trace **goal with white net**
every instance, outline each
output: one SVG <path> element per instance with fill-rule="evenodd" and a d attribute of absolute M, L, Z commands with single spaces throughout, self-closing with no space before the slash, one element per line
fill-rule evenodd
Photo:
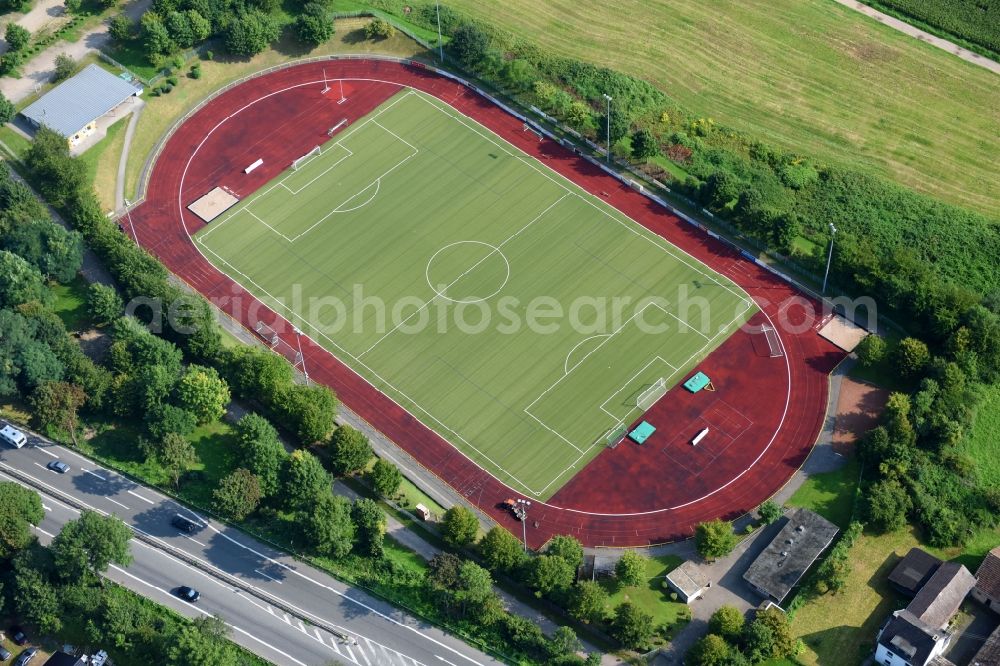
<path fill-rule="evenodd" d="M 297 170 L 312 157 L 321 154 L 321 149 L 319 145 L 317 145 L 307 153 L 294 160 L 292 163 L 293 170 Z"/>
<path fill-rule="evenodd" d="M 637 396 L 636 401 L 637 406 L 644 412 L 651 408 L 666 393 L 667 389 L 665 379 L 661 377 L 654 382 L 651 386 L 644 390 Z"/>
<path fill-rule="evenodd" d="M 780 357 L 785 355 L 779 338 L 774 328 L 767 325 L 760 325 L 760 332 L 763 333 L 768 345 L 769 353 L 770 357 Z"/>

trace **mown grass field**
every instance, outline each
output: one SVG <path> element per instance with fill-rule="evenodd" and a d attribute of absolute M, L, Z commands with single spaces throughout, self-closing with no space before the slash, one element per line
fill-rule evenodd
<path fill-rule="evenodd" d="M 400 93 L 336 137 L 299 169 L 287 171 L 199 232 L 196 241 L 208 259 L 300 327 L 381 390 L 498 478 L 536 497 L 549 497 L 607 444 L 604 435 L 640 415 L 635 398 L 660 377 L 675 385 L 755 310 L 748 297 L 737 286 L 564 179 L 558 178 L 516 149 L 428 95 L 411 91 Z M 338 299 L 344 310 L 311 315 L 306 303 L 315 298 Z M 709 306 L 690 315 L 679 303 L 689 288 Z M 384 304 L 384 310 L 358 307 L 357 284 Z M 540 324 L 533 314 L 544 300 L 556 314 Z M 286 299 L 298 288 L 306 300 L 295 310 Z M 614 310 L 613 301 L 624 305 L 620 315 L 601 316 Z"/>
<path fill-rule="evenodd" d="M 986 398 L 979 407 L 977 415 L 968 437 L 962 441 L 961 450 L 976 461 L 976 468 L 983 485 L 987 487 L 1000 487 L 1000 457 L 997 452 L 1000 448 L 1000 386 L 996 385 L 988 388 Z"/>
<path fill-rule="evenodd" d="M 641 585 L 633 588 L 620 586 L 614 579 L 600 579 L 600 583 L 609 594 L 608 607 L 613 609 L 625 601 L 630 601 L 653 616 L 655 626 L 664 625 L 677 625 L 680 620 L 687 621 L 686 604 L 672 600 L 670 596 L 671 590 L 662 586 L 666 575 L 684 561 L 675 555 L 665 555 L 646 559 L 645 582 Z"/>
<path fill-rule="evenodd" d="M 1000 207 L 1000 184 L 993 165 L 1000 148 L 1000 91 L 995 74 L 897 32 L 828 0 L 722 0 L 702 1 L 625 0 L 613 4 L 596 0 L 504 1 L 452 0 L 449 4 L 474 17 L 480 17 L 564 55 L 603 65 L 649 80 L 693 112 L 818 159 L 857 166 L 879 172 L 916 189 L 994 216 Z"/>

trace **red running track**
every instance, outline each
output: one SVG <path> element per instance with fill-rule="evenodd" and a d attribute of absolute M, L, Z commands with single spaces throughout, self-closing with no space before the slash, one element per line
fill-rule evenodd
<path fill-rule="evenodd" d="M 257 77 L 214 98 L 171 134 L 152 170 L 145 202 L 131 214 L 138 241 L 164 262 L 168 268 L 249 329 L 259 321 L 275 326 L 282 338 L 281 349 L 292 350 L 296 344 L 291 325 L 207 262 L 189 237 L 203 225 L 185 206 L 219 184 L 245 197 L 286 169 L 293 159 L 329 139 L 326 131 L 343 119 L 356 121 L 406 85 L 436 96 L 739 284 L 762 308 L 750 324 L 772 321 L 779 330 L 786 355 L 772 359 L 761 335 L 741 329 L 698 366 L 712 378 L 716 391 L 691 395 L 678 386 L 652 408 L 650 419 L 661 428 L 641 448 L 626 441 L 601 453 L 545 504 L 533 500 L 528 522 L 528 541 L 536 549 L 554 534 L 573 534 L 588 546 L 632 546 L 659 543 L 689 537 L 696 523 L 718 517 L 733 518 L 752 509 L 779 489 L 804 462 L 820 430 L 827 408 L 828 375 L 845 354 L 815 333 L 818 304 L 803 297 L 788 284 L 740 256 L 738 252 L 683 221 L 562 146 L 523 131 L 522 122 L 460 84 L 418 67 L 378 60 L 346 60 L 304 64 Z M 497 504 L 518 495 L 372 387 L 323 348 L 302 337 L 303 352 L 311 378 L 333 388 L 342 401 L 428 469 L 501 524 L 518 534 L 521 526 Z M 698 448 L 688 445 L 691 436 L 708 425 L 714 433 Z M 259 157 L 264 164 L 247 176 L 242 170 Z M 323 95 L 323 68 L 335 85 Z M 341 105 L 338 79 L 343 79 L 348 101 Z M 798 328 L 780 325 L 786 319 Z"/>

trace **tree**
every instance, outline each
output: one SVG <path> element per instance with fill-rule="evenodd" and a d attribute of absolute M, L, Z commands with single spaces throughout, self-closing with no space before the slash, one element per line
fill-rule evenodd
<path fill-rule="evenodd" d="M 166 15 L 164 23 L 169 34 L 174 43 L 182 49 L 189 48 L 194 45 L 195 40 L 189 17 L 185 12 L 177 11 L 172 11 Z"/>
<path fill-rule="evenodd" d="M 633 133 L 631 138 L 632 154 L 635 159 L 644 161 L 658 154 L 659 147 L 655 137 L 651 131 L 647 128 L 642 128 L 637 130 Z"/>
<path fill-rule="evenodd" d="M 140 19 L 140 32 L 146 50 L 149 56 L 160 56 L 168 54 L 175 50 L 176 46 L 161 16 L 154 12 L 146 11 Z"/>
<path fill-rule="evenodd" d="M 745 618 L 743 613 L 738 609 L 732 606 L 728 606 L 724 605 L 717 609 L 712 615 L 709 621 L 708 629 L 711 634 L 715 634 L 724 638 L 729 641 L 736 641 L 742 634 L 745 623 Z"/>
<path fill-rule="evenodd" d="M 5 124 L 11 121 L 16 114 L 16 108 L 12 102 L 11 103 L 1 91 L 0 94 L 0 124 Z"/>
<path fill-rule="evenodd" d="M 226 640 L 227 630 L 225 622 L 218 616 L 199 617 L 188 623 L 183 624 L 168 650 L 167 666 L 237 666 L 241 661 L 233 645 Z"/>
<path fill-rule="evenodd" d="M 35 177 L 38 189 L 51 204 L 57 207 L 62 207 L 75 200 L 90 187 L 90 178 L 83 163 L 70 157 L 68 144 L 65 137 L 44 125 L 37 131 L 29 149 L 23 155 L 27 167 Z"/>
<path fill-rule="evenodd" d="M 78 411 L 86 401 L 86 395 L 81 387 L 64 382 L 47 382 L 36 388 L 31 400 L 35 418 L 41 427 L 50 430 L 56 430 L 68 433 L 74 445 L 78 445 L 77 437 L 79 424 Z"/>
<path fill-rule="evenodd" d="M 199 43 L 207 39 L 212 33 L 212 27 L 211 22 L 196 9 L 188 9 L 185 13 L 187 17 L 193 40 L 195 44 Z"/>
<path fill-rule="evenodd" d="M 877 532 L 883 533 L 893 531 L 903 527 L 906 523 L 908 513 L 912 507 L 912 502 L 906 490 L 896 478 L 886 478 L 872 485 L 865 497 L 864 505 L 868 524 Z"/>
<path fill-rule="evenodd" d="M 526 557 L 521 542 L 508 531 L 498 526 L 494 526 L 487 533 L 478 546 L 483 560 L 490 571 L 497 572 L 507 572 L 511 571 L 520 565 Z"/>
<path fill-rule="evenodd" d="M 574 571 L 580 567 L 583 563 L 583 548 L 579 541 L 573 537 L 568 535 L 556 535 L 550 540 L 546 550 L 546 554 L 563 558 L 573 567 Z"/>
<path fill-rule="evenodd" d="M 459 505 L 454 505 L 445 512 L 441 525 L 442 539 L 452 547 L 459 548 L 467 546 L 474 542 L 479 528 L 479 523 L 475 514 L 466 507 Z"/>
<path fill-rule="evenodd" d="M 28 567 L 15 567 L 14 586 L 14 594 L 15 606 L 19 615 L 26 621 L 36 625 L 41 632 L 50 634 L 58 631 L 62 628 L 61 611 L 57 589 L 36 569 Z"/>
<path fill-rule="evenodd" d="M 176 391 L 180 406 L 194 413 L 198 418 L 200 423 L 206 423 L 217 420 L 222 417 L 231 398 L 228 386 L 215 369 L 196 365 L 190 365 L 182 376 L 177 385 Z"/>
<path fill-rule="evenodd" d="M 57 55 L 55 62 L 55 66 L 52 78 L 52 82 L 58 82 L 67 79 L 75 73 L 77 68 L 77 63 L 72 57 L 65 53 Z"/>
<path fill-rule="evenodd" d="M 307 451 L 301 449 L 292 452 L 285 461 L 282 484 L 283 492 L 283 500 L 286 508 L 293 510 L 307 510 L 321 496 L 325 496 L 331 492 L 331 478 L 317 457 Z"/>
<path fill-rule="evenodd" d="M 329 494 L 319 497 L 310 511 L 305 511 L 305 532 L 312 546 L 317 552 L 335 558 L 345 557 L 351 550 L 355 536 L 355 527 L 351 517 L 352 509 L 349 501 L 340 496 Z"/>
<path fill-rule="evenodd" d="M 380 558 L 384 555 L 383 547 L 386 519 L 378 505 L 372 499 L 362 498 L 355 501 L 352 508 L 352 518 L 357 529 L 358 547 L 360 552 L 371 557 Z"/>
<path fill-rule="evenodd" d="M 186 437 L 192 433 L 197 426 L 197 418 L 194 413 L 170 404 L 160 404 L 148 410 L 146 414 L 145 421 L 148 433 L 153 440 L 162 440 L 167 434 L 172 433 Z"/>
<path fill-rule="evenodd" d="M 738 543 L 738 539 L 734 533 L 730 524 L 718 519 L 697 524 L 695 533 L 697 550 L 703 558 L 710 560 L 725 556 L 731 552 Z"/>
<path fill-rule="evenodd" d="M 235 521 L 241 521 L 256 510 L 261 500 L 261 491 L 259 481 L 253 473 L 244 468 L 238 468 L 223 479 L 213 494 L 213 508 L 221 514 Z"/>
<path fill-rule="evenodd" d="M 930 353 L 926 343 L 915 338 L 908 337 L 899 342 L 895 355 L 896 367 L 906 377 L 915 377 L 925 369 L 930 360 Z"/>
<path fill-rule="evenodd" d="M 115 287 L 94 282 L 88 287 L 87 300 L 88 311 L 96 324 L 108 324 L 122 315 L 124 304 Z"/>
<path fill-rule="evenodd" d="M 380 458 L 374 464 L 369 474 L 369 479 L 376 492 L 382 497 L 389 498 L 395 495 L 398 491 L 403 479 L 402 474 L 396 466 L 389 462 Z"/>
<path fill-rule="evenodd" d="M 0 485 L 0 558 L 7 559 L 28 546 L 35 539 L 30 526 L 40 524 L 45 515 L 40 496 L 35 492 L 14 482 L 2 481 Z"/>
<path fill-rule="evenodd" d="M 631 649 L 640 649 L 645 647 L 653 633 L 653 617 L 631 602 L 625 601 L 616 608 L 615 615 L 611 628 L 612 636 L 618 640 L 624 647 Z"/>
<path fill-rule="evenodd" d="M 795 641 L 790 630 L 787 617 L 783 611 L 773 607 L 758 612 L 753 621 L 746 625 L 743 640 L 747 655 L 753 663 L 792 656 L 795 652 Z"/>
<path fill-rule="evenodd" d="M 27 261 L 19 256 L 5 250 L 0 250 L 0 273 L 4 278 L 0 283 L 0 307 L 4 306 L 9 307 L 32 301 L 46 302 L 47 294 L 42 274 Z"/>
<path fill-rule="evenodd" d="M 731 648 L 724 638 L 714 633 L 710 633 L 696 641 L 685 656 L 685 662 L 694 666 L 728 666 Z"/>
<path fill-rule="evenodd" d="M 132 38 L 133 28 L 132 22 L 127 15 L 123 13 L 119 13 L 112 17 L 109 22 L 109 33 L 114 40 L 119 43 L 126 42 Z"/>
<path fill-rule="evenodd" d="M 251 413 L 241 418 L 236 425 L 236 436 L 241 459 L 244 465 L 258 477 L 262 494 L 266 497 L 274 495 L 279 489 L 282 468 L 288 457 L 275 429 L 265 418 L 257 414 Z"/>
<path fill-rule="evenodd" d="M 585 623 L 598 623 L 603 621 L 607 615 L 608 593 L 598 582 L 589 580 L 582 580 L 574 587 L 571 596 L 568 610 L 573 617 Z"/>
<path fill-rule="evenodd" d="M 772 500 L 767 500 L 758 507 L 758 512 L 762 520 L 767 524 L 772 524 L 778 521 L 783 515 L 782 507 Z"/>
<path fill-rule="evenodd" d="M 471 560 L 466 560 L 461 563 L 458 572 L 458 584 L 454 590 L 453 597 L 459 616 L 463 618 L 474 617 L 477 624 L 481 626 L 490 626 L 499 620 L 504 614 L 504 608 L 499 598 L 493 589 L 493 581 L 489 572 Z"/>
<path fill-rule="evenodd" d="M 373 454 L 369 440 L 359 431 L 347 425 L 342 425 L 334 433 L 330 440 L 331 456 L 331 463 L 335 472 L 339 475 L 347 475 L 363 470 L 367 465 Z"/>
<path fill-rule="evenodd" d="M 105 572 L 111 563 L 127 567 L 132 560 L 129 544 L 132 534 L 131 529 L 120 519 L 115 516 L 102 516 L 93 511 L 83 510 L 78 519 L 67 522 L 53 540 L 51 547 L 59 573 L 65 580 L 78 580 L 88 573 L 96 577 Z"/>
<path fill-rule="evenodd" d="M 3 241 L 3 247 L 26 260 L 47 278 L 66 283 L 72 280 L 82 265 L 83 248 L 81 235 L 74 231 L 70 231 L 48 219 L 27 221 L 14 227 Z"/>
<path fill-rule="evenodd" d="M 856 348 L 855 352 L 862 367 L 871 367 L 879 363 L 885 358 L 888 346 L 884 338 L 875 334 L 868 334 Z"/>
<path fill-rule="evenodd" d="M 395 27 L 388 21 L 381 18 L 375 17 L 364 27 L 365 37 L 372 40 L 379 39 L 386 39 L 392 37 L 395 33 Z"/>
<path fill-rule="evenodd" d="M 476 69 L 486 55 L 490 45 L 490 40 L 487 34 L 473 23 L 463 23 L 453 33 L 449 47 L 461 64 L 471 69 Z"/>
<path fill-rule="evenodd" d="M 528 586 L 536 590 L 536 596 L 540 597 L 562 592 L 570 588 L 576 575 L 575 569 L 561 557 L 546 555 L 542 555 L 531 560 L 527 568 L 526 582 Z"/>
<path fill-rule="evenodd" d="M 295 22 L 295 30 L 300 41 L 312 45 L 318 45 L 328 40 L 334 33 L 334 22 L 332 14 L 323 3 L 316 2 L 308 2 L 303 7 Z"/>
<path fill-rule="evenodd" d="M 31 37 L 30 31 L 19 25 L 13 22 L 9 22 L 6 28 L 4 37 L 8 44 L 8 49 L 15 52 L 20 51 L 29 44 Z"/>
<path fill-rule="evenodd" d="M 167 433 L 161 440 L 150 447 L 154 456 L 166 471 L 173 485 L 177 488 L 181 476 L 190 466 L 196 463 L 199 459 L 193 445 L 184 437 L 176 433 Z"/>
<path fill-rule="evenodd" d="M 645 568 L 646 570 L 647 558 L 634 551 L 626 551 L 618 561 L 615 567 L 616 576 L 620 584 L 627 587 L 635 587 L 641 585 L 646 579 Z"/>
<path fill-rule="evenodd" d="M 278 38 L 280 30 L 278 25 L 271 16 L 255 9 L 248 9 L 232 19 L 224 34 L 224 42 L 227 49 L 234 55 L 247 57 L 255 55 L 263 51 Z"/>
<path fill-rule="evenodd" d="M 326 439 L 333 429 L 337 406 L 336 396 L 327 387 L 314 385 L 307 386 L 293 384 L 281 392 L 276 406 L 281 413 L 287 427 L 306 445 Z M 282 363 L 287 366 L 285 362 L 279 358 Z"/>
<path fill-rule="evenodd" d="M 559 626 L 549 639 L 548 644 L 548 650 L 551 658 L 557 658 L 569 655 L 574 655 L 583 649 L 583 645 L 576 634 L 571 627 L 565 626 Z"/>

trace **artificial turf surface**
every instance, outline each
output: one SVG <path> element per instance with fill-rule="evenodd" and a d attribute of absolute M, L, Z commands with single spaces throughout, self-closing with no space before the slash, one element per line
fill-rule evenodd
<path fill-rule="evenodd" d="M 438 100 L 415 91 L 403 91 L 338 134 L 296 169 L 287 171 L 199 232 L 195 239 L 207 258 L 499 479 L 524 493 L 547 499 L 606 446 L 605 435 L 638 416 L 635 397 L 662 376 L 669 387 L 686 378 L 691 369 L 755 311 L 747 295 L 735 285 Z"/>

